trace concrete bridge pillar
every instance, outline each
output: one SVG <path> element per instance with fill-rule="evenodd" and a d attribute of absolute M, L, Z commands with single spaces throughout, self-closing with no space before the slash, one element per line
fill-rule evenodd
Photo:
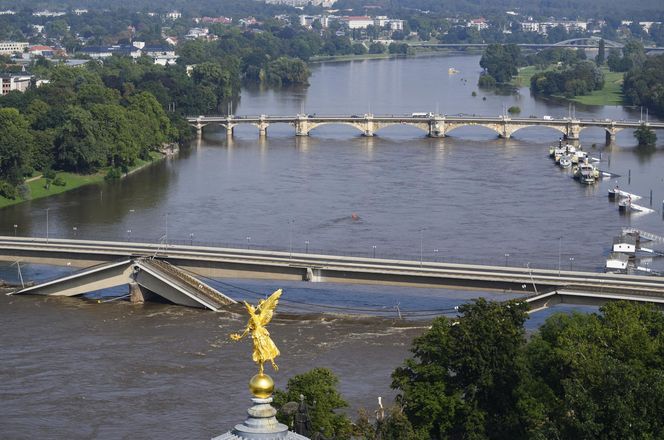
<path fill-rule="evenodd" d="M 429 122 L 429 128 L 428 137 L 445 137 L 445 119 L 436 117 Z"/>
<path fill-rule="evenodd" d="M 259 132 L 259 136 L 261 137 L 265 137 L 267 134 L 267 129 L 269 125 L 268 123 L 264 122 L 260 122 L 258 125 Z"/>
<path fill-rule="evenodd" d="M 566 136 L 565 136 L 567 140 L 579 140 L 581 127 L 580 126 L 579 121 L 572 121 L 567 124 L 566 132 Z"/>
<path fill-rule="evenodd" d="M 142 304 L 147 301 L 154 299 L 156 295 L 154 293 L 135 282 L 129 283 L 129 288 L 130 302 L 133 304 Z"/>
<path fill-rule="evenodd" d="M 365 120 L 363 132 L 363 136 L 369 137 L 373 137 L 374 135 L 375 129 L 372 115 L 365 115 Z"/>
<path fill-rule="evenodd" d="M 508 122 L 504 121 L 502 123 L 501 132 L 499 135 L 500 138 L 506 139 L 510 139 L 511 137 L 512 131 L 510 126 L 508 129 Z"/>
<path fill-rule="evenodd" d="M 296 136 L 308 136 L 310 131 L 309 124 L 308 120 L 307 120 L 306 116 L 298 115 L 297 119 L 295 121 Z"/>
<path fill-rule="evenodd" d="M 616 137 L 618 130 L 612 125 L 612 126 L 606 129 L 606 144 L 609 145 L 615 143 Z"/>

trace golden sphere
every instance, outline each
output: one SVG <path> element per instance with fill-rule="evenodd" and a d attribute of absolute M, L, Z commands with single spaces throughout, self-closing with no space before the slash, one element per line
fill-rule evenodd
<path fill-rule="evenodd" d="M 273 379 L 269 376 L 265 374 L 255 374 L 251 379 L 249 383 L 249 388 L 251 392 L 255 397 L 264 399 L 270 397 L 274 390 L 274 383 Z"/>

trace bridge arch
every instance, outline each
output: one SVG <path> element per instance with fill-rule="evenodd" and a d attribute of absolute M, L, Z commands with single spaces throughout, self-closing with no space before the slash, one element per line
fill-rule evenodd
<path fill-rule="evenodd" d="M 545 128 L 552 129 L 563 134 L 564 136 L 568 134 L 565 126 L 548 125 L 544 124 L 540 125 L 527 125 L 511 125 L 508 129 L 510 136 L 517 132 L 521 130 L 532 128 Z"/>
<path fill-rule="evenodd" d="M 365 132 L 364 121 L 359 120 L 358 123 L 352 122 L 335 121 L 325 122 L 308 122 L 306 126 L 306 134 L 308 134 L 313 130 L 319 127 L 326 126 L 339 125 L 343 125 L 352 127 L 358 130 L 364 134 Z"/>
<path fill-rule="evenodd" d="M 554 44 L 553 46 L 564 47 L 577 45 L 582 44 L 588 45 L 599 46 L 599 42 L 601 38 L 594 36 L 589 37 L 575 38 L 562 41 Z M 620 43 L 615 41 L 609 40 L 604 39 L 605 46 L 611 48 L 623 48 L 624 46 Z"/>
<path fill-rule="evenodd" d="M 429 132 L 430 126 L 428 122 L 423 122 L 419 123 L 415 122 L 395 122 L 393 123 L 374 123 L 374 131 L 377 131 L 386 128 L 398 126 L 399 127 L 403 126 L 407 126 L 414 127 L 428 134 Z"/>
<path fill-rule="evenodd" d="M 494 132 L 499 136 L 504 136 L 504 131 L 502 127 L 495 124 L 488 124 L 484 123 L 474 122 L 453 123 L 447 122 L 445 125 L 445 135 L 447 136 L 450 132 L 460 128 L 471 127 L 481 127 L 486 128 Z"/>

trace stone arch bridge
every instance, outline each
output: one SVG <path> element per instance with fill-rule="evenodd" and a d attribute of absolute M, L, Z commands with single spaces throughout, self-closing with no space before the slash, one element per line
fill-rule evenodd
<path fill-rule="evenodd" d="M 578 140 L 581 131 L 586 128 L 601 128 L 605 130 L 607 143 L 614 141 L 618 132 L 625 129 L 635 129 L 644 124 L 653 129 L 664 129 L 664 123 L 646 123 L 639 121 L 589 120 L 570 118 L 553 118 L 546 116 L 539 118 L 513 118 L 506 116 L 489 117 L 485 116 L 452 116 L 427 114 L 397 115 L 375 115 L 371 114 L 343 116 L 307 115 L 300 114 L 293 116 L 269 116 L 265 115 L 255 116 L 207 116 L 187 117 L 188 122 L 197 129 L 198 136 L 202 135 L 204 127 L 214 125 L 224 127 L 229 137 L 233 135 L 234 128 L 240 125 L 251 125 L 257 128 L 260 136 L 266 136 L 269 126 L 275 124 L 288 124 L 294 127 L 296 136 L 307 136 L 318 127 L 329 125 L 346 125 L 355 128 L 364 136 L 373 136 L 381 129 L 393 126 L 412 126 L 421 130 L 429 137 L 444 137 L 457 128 L 473 126 L 484 127 L 493 131 L 501 138 L 509 139 L 517 131 L 525 128 L 538 126 L 551 128 L 560 132 L 563 137 L 569 140 Z"/>

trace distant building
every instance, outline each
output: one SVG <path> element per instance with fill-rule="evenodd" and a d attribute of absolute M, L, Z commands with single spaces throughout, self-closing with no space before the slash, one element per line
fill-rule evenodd
<path fill-rule="evenodd" d="M 52 47 L 41 45 L 34 46 L 30 46 L 29 51 L 30 55 L 35 56 L 42 56 L 46 58 L 51 58 L 56 55 L 58 51 Z"/>
<path fill-rule="evenodd" d="M 190 40 L 200 39 L 204 39 L 208 37 L 209 33 L 209 29 L 207 28 L 191 28 L 185 36 L 185 39 Z"/>
<path fill-rule="evenodd" d="M 346 24 L 349 29 L 365 29 L 369 26 L 374 26 L 374 21 L 371 17 L 365 16 L 349 16 L 342 19 Z"/>
<path fill-rule="evenodd" d="M 88 13 L 88 10 L 86 9 L 75 9 L 74 8 L 73 13 L 78 16 Z"/>
<path fill-rule="evenodd" d="M 316 6 L 320 6 L 326 8 L 331 7 L 337 0 L 265 0 L 265 4 L 273 4 L 286 5 L 294 7 L 303 7 L 309 5 Z"/>
<path fill-rule="evenodd" d="M 32 16 L 47 17 L 55 17 L 67 15 L 66 14 L 65 12 L 57 11 L 42 10 L 42 11 L 33 12 Z"/>
<path fill-rule="evenodd" d="M 0 74 L 0 78 L 2 95 L 6 95 L 12 91 L 16 91 L 23 92 L 28 89 L 34 77 L 35 76 L 24 73 L 19 74 Z"/>
<path fill-rule="evenodd" d="M 176 11 L 172 11 L 168 13 L 167 12 L 166 17 L 167 19 L 174 20 L 180 19 L 182 16 L 181 12 Z"/>
<path fill-rule="evenodd" d="M 10 55 L 16 53 L 22 53 L 30 45 L 26 42 L 22 42 L 4 41 L 0 43 L 0 55 Z"/>
<path fill-rule="evenodd" d="M 5 11 L 0 11 L 0 15 L 15 15 L 15 11 L 11 10 L 3 10 Z"/>
<path fill-rule="evenodd" d="M 489 25 L 486 19 L 482 17 L 479 18 L 470 20 L 467 25 L 467 27 L 475 28 L 476 30 L 480 31 L 488 28 L 490 26 Z"/>
<path fill-rule="evenodd" d="M 536 22 L 522 22 L 521 24 L 520 22 L 521 28 L 524 32 L 534 32 L 539 33 L 540 29 L 540 23 Z"/>
<path fill-rule="evenodd" d="M 232 24 L 232 18 L 221 16 L 219 17 L 203 17 L 199 19 L 201 23 L 220 24 Z"/>
<path fill-rule="evenodd" d="M 151 58 L 154 64 L 167 65 L 176 63 L 178 57 L 172 47 L 168 46 L 146 46 L 141 42 L 135 42 L 134 45 L 93 46 L 85 47 L 77 52 L 82 55 L 86 55 L 93 59 L 98 59 L 102 60 L 115 55 L 128 56 L 134 59 L 144 56 Z"/>

